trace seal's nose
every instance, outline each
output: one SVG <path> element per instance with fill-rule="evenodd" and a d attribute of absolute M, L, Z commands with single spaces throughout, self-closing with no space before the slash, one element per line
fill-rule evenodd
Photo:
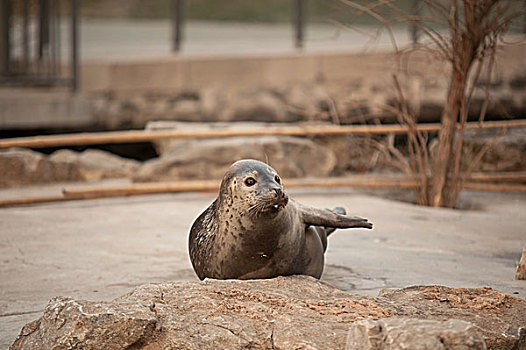
<path fill-rule="evenodd" d="M 281 188 L 277 187 L 272 189 L 276 192 L 276 194 L 278 197 L 283 195 L 283 192 Z"/>

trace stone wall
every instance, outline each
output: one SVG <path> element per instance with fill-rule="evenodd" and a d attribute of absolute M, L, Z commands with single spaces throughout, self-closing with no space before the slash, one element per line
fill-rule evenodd
<path fill-rule="evenodd" d="M 445 98 L 448 84 L 448 65 L 436 57 L 420 52 L 408 54 L 377 53 L 373 54 L 307 54 L 217 57 L 178 57 L 155 61 L 125 62 L 87 65 L 83 67 L 83 90 L 92 97 L 95 118 L 98 124 L 109 128 L 142 127 L 150 120 L 203 121 L 242 121 L 293 122 L 303 120 L 328 120 L 335 123 L 394 122 L 394 118 L 382 106 L 392 105 L 396 97 L 392 75 L 397 74 L 406 98 L 422 121 L 438 121 Z M 487 109 L 487 118 L 496 119 L 519 118 L 526 114 L 526 71 L 523 58 L 526 54 L 526 44 L 501 48 L 491 77 L 483 76 L 477 84 L 470 110 L 471 119 L 477 120 L 485 97 L 485 86 L 489 84 L 491 95 Z"/>

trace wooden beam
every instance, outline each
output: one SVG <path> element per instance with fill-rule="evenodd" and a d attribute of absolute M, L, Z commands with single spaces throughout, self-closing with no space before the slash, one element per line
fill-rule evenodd
<path fill-rule="evenodd" d="M 0 200 L 0 207 L 64 201 L 78 200 L 151 194 L 184 192 L 216 192 L 219 187 L 219 181 L 179 181 L 175 182 L 137 183 L 127 185 L 113 186 L 93 186 L 82 188 L 63 188 L 63 195 L 43 197 Z M 418 179 L 402 176 L 355 175 L 341 178 L 310 178 L 288 179 L 284 181 L 285 188 L 346 188 L 389 189 L 413 189 L 418 187 Z M 470 178 L 471 182 L 464 183 L 463 189 L 481 191 L 504 192 L 526 192 L 524 173 L 501 174 L 495 173 L 493 174 L 475 174 Z M 482 181 L 508 180 L 513 178 L 520 179 L 520 184 L 497 184 L 481 182 L 473 182 L 473 180 Z"/>
<path fill-rule="evenodd" d="M 526 171 L 521 172 L 505 172 L 483 173 L 474 173 L 469 177 L 468 181 L 479 182 L 505 182 L 522 183 L 526 183 Z"/>
<path fill-rule="evenodd" d="M 14 206 L 29 205 L 42 203 L 46 203 L 59 202 L 77 200 L 76 198 L 71 198 L 65 197 L 61 195 L 55 195 L 57 196 L 34 197 L 17 198 L 4 200 L 0 200 L 0 207 L 9 207 Z"/>
<path fill-rule="evenodd" d="M 217 191 L 220 185 L 219 181 L 177 181 L 175 182 L 163 182 L 141 183 L 136 183 L 127 185 L 94 187 L 80 188 L 64 188 L 62 192 L 65 197 L 73 199 L 86 199 L 137 195 L 148 194 L 187 192 L 198 192 Z"/>
<path fill-rule="evenodd" d="M 199 130 L 136 130 L 90 133 L 64 134 L 0 139 L 0 149 L 15 147 L 35 148 L 80 145 L 118 143 L 150 142 L 155 140 L 168 139 L 209 138 L 218 138 L 242 136 L 303 136 L 326 135 L 359 135 L 382 134 L 403 134 L 409 131 L 408 127 L 396 124 L 390 125 L 369 125 L 325 126 L 325 125 L 270 127 L 258 129 L 237 129 Z M 492 121 L 480 123 L 474 122 L 466 124 L 465 129 L 501 129 L 526 127 L 526 120 L 512 120 L 510 121 Z M 436 123 L 418 124 L 417 129 L 423 132 L 437 132 L 440 128 L 440 124 Z"/>
<path fill-rule="evenodd" d="M 64 197 L 84 199 L 120 196 L 125 196 L 146 194 L 167 193 L 202 191 L 206 192 L 211 191 L 217 191 L 220 185 L 220 181 L 178 181 L 174 182 L 136 183 L 128 185 L 80 188 L 63 189 Z M 418 185 L 417 180 L 403 177 L 366 177 L 362 175 L 342 178 L 311 178 L 291 179 L 285 180 L 284 184 L 286 188 L 333 188 L 342 187 L 365 188 L 416 188 Z"/>
<path fill-rule="evenodd" d="M 526 192 L 526 185 L 522 184 L 505 184 L 483 183 L 476 183 L 470 182 L 464 184 L 462 188 L 465 190 L 481 191 L 492 192 L 513 192 L 522 193 Z"/>

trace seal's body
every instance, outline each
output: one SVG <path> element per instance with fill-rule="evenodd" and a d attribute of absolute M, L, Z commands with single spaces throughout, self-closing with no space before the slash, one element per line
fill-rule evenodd
<path fill-rule="evenodd" d="M 345 212 L 344 208 L 337 208 L 332 211 L 307 207 L 289 199 L 276 171 L 266 164 L 255 160 L 242 160 L 233 164 L 223 177 L 218 198 L 196 219 L 190 231 L 189 244 L 190 259 L 199 278 L 236 279 L 270 278 L 283 275 L 302 274 L 320 278 L 324 265 L 324 255 L 327 245 L 327 236 L 337 228 L 348 228 L 355 227 L 372 228 L 372 224 L 365 219 L 344 216 Z"/>

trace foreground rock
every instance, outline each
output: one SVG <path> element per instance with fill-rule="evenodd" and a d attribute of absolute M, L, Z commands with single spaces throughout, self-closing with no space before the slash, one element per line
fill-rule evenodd
<path fill-rule="evenodd" d="M 475 326 L 468 322 L 453 319 L 447 321 L 425 320 L 410 318 L 388 318 L 376 321 L 370 320 L 356 321 L 351 327 L 348 336 L 346 350 L 385 350 L 408 349 L 431 350 L 440 349 L 461 350 L 465 349 L 482 350 L 487 349 L 484 339 Z"/>
<path fill-rule="evenodd" d="M 195 349 L 246 348 L 286 349 L 297 348 L 322 349 L 341 349 L 345 347 L 350 328 L 355 332 L 369 333 L 374 324 L 353 323 L 362 320 L 382 320 L 387 327 L 386 331 L 392 335 L 397 321 L 408 338 L 426 342 L 446 335 L 442 349 L 484 348 L 484 341 L 489 349 L 523 349 L 525 336 L 519 337 L 519 327 L 523 327 L 526 319 L 526 301 L 487 288 L 475 289 L 452 289 L 444 287 L 418 287 L 386 292 L 376 298 L 349 294 L 309 277 L 280 277 L 272 280 L 230 281 L 206 280 L 202 282 L 152 284 L 139 287 L 128 294 L 109 302 L 82 301 L 59 297 L 50 301 L 41 318 L 26 325 L 10 349 L 170 349 L 174 348 Z M 428 336 L 414 332 L 415 327 L 429 328 L 429 322 L 421 323 L 422 319 L 444 321 L 450 319 L 462 320 L 440 323 L 442 331 L 427 332 Z M 404 317 L 398 321 L 387 319 L 393 317 Z M 387 337 L 377 341 L 386 341 L 391 338 Z"/>

